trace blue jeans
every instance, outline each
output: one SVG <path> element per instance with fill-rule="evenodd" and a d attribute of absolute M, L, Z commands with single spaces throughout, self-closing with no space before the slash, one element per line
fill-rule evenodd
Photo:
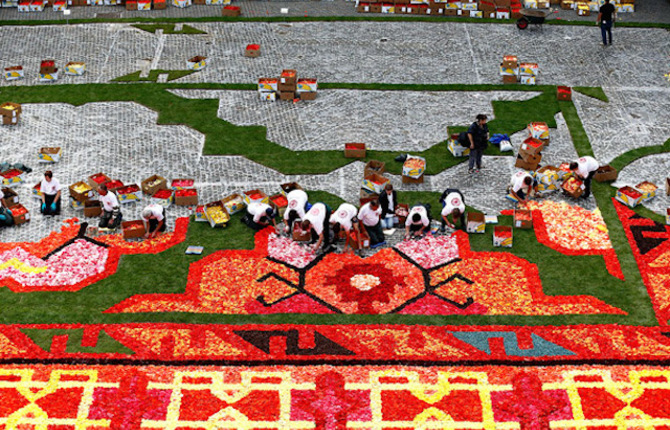
<path fill-rule="evenodd" d="M 602 36 L 603 44 L 606 45 L 608 44 L 606 36 L 609 36 L 609 43 L 611 46 L 612 40 L 612 21 L 602 21 L 601 24 L 601 32 Z"/>
<path fill-rule="evenodd" d="M 475 147 L 475 149 L 471 149 L 469 156 L 469 160 L 468 165 L 469 169 L 473 169 L 476 164 L 476 168 L 479 169 L 481 168 L 482 160 L 483 148 L 479 148 Z"/>
<path fill-rule="evenodd" d="M 392 217 L 387 217 L 381 218 L 381 225 L 383 229 L 392 229 L 394 226 L 394 216 L 390 216 Z"/>

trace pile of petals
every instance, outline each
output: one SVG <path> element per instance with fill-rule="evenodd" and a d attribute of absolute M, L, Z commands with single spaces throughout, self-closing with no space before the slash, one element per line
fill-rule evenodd
<path fill-rule="evenodd" d="M 540 211 L 545 224 L 548 237 L 553 242 L 567 249 L 576 250 L 612 249 L 612 247 L 606 226 L 599 210 L 591 211 L 576 206 L 572 206 L 565 202 L 545 201 L 532 201 L 527 204 L 527 208 Z"/>
<path fill-rule="evenodd" d="M 268 242 L 268 253 L 270 257 L 296 267 L 301 268 L 305 267 L 315 259 L 316 255 L 309 250 L 306 246 L 303 246 L 290 239 L 272 233 L 269 235 Z"/>
<path fill-rule="evenodd" d="M 43 285 L 47 286 L 74 285 L 90 277 L 104 272 L 108 256 L 108 249 L 85 240 L 79 239 L 51 256 L 45 261 L 20 248 L 15 248 L 0 254 L 0 279 L 13 278 L 16 282 L 28 286 L 34 286 Z"/>
<path fill-rule="evenodd" d="M 459 252 L 456 236 L 436 236 L 428 235 L 419 240 L 406 240 L 396 245 L 395 248 L 410 258 L 424 268 L 429 269 L 459 257 Z"/>

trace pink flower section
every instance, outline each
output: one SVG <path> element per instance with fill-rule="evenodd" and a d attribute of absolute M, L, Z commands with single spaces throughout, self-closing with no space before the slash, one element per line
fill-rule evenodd
<path fill-rule="evenodd" d="M 11 278 L 18 283 L 27 286 L 51 286 L 74 285 L 92 276 L 102 273 L 105 269 L 108 256 L 108 249 L 84 240 L 78 240 L 49 257 L 46 261 L 33 255 L 18 247 L 0 254 L 0 279 Z"/>
<path fill-rule="evenodd" d="M 424 268 L 428 269 L 450 261 L 459 257 L 459 253 L 457 240 L 455 236 L 440 236 L 436 237 L 428 235 L 419 240 L 406 240 L 396 245 L 395 248 L 410 258 Z"/>
<path fill-rule="evenodd" d="M 314 260 L 316 255 L 308 250 L 307 247 L 301 245 L 291 239 L 280 236 L 273 233 L 268 236 L 268 253 L 270 257 L 298 268 L 302 268 L 306 266 Z"/>

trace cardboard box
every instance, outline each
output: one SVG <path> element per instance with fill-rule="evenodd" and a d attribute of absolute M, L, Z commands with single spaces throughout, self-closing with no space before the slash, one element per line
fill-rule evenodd
<path fill-rule="evenodd" d="M 84 203 L 84 207 L 83 209 L 85 217 L 99 217 L 102 213 L 102 203 L 98 200 L 86 200 Z"/>
<path fill-rule="evenodd" d="M 297 80 L 297 84 L 296 91 L 300 93 L 301 92 L 316 92 L 318 89 L 318 84 L 317 79 L 309 78 L 303 78 Z"/>
<path fill-rule="evenodd" d="M 468 157 L 470 152 L 470 148 L 462 146 L 458 141 L 450 138 L 447 142 L 448 149 L 451 154 L 455 157 Z"/>
<path fill-rule="evenodd" d="M 286 183 L 280 184 L 281 194 L 286 195 L 290 192 L 296 189 L 303 190 L 303 188 L 296 182 L 290 182 Z"/>
<path fill-rule="evenodd" d="M 22 107 L 20 104 L 11 102 L 5 102 L 0 105 L 0 114 L 4 117 L 19 117 L 22 112 Z"/>
<path fill-rule="evenodd" d="M 408 177 L 417 179 L 422 176 L 425 170 L 426 166 L 426 162 L 425 158 L 416 156 L 409 155 L 403 164 L 402 175 Z"/>
<path fill-rule="evenodd" d="M 536 77 L 534 76 L 520 76 L 519 81 L 520 84 L 525 85 L 536 85 Z"/>
<path fill-rule="evenodd" d="M 562 10 L 570 10 L 575 9 L 575 4 L 574 0 L 562 0 L 560 4 Z"/>
<path fill-rule="evenodd" d="M 156 10 L 162 10 L 166 9 L 167 5 L 167 4 L 166 0 L 153 0 L 153 9 Z"/>
<path fill-rule="evenodd" d="M 599 182 L 609 182 L 614 181 L 618 178 L 618 173 L 616 169 L 609 165 L 605 165 L 599 167 L 594 176 L 593 179 Z"/>
<path fill-rule="evenodd" d="M 590 9 L 588 5 L 584 4 L 578 4 L 577 7 L 577 12 L 578 16 L 590 16 Z"/>
<path fill-rule="evenodd" d="M 195 211 L 194 214 L 194 218 L 196 222 L 208 222 L 208 221 L 205 215 L 204 209 L 204 205 L 200 205 L 198 206 L 197 206 Z"/>
<path fill-rule="evenodd" d="M 640 202 L 641 203 L 648 201 L 654 198 L 657 192 L 658 186 L 648 181 L 644 181 L 636 185 L 635 189 L 641 193 L 642 195 Z"/>
<path fill-rule="evenodd" d="M 469 16 L 472 18 L 483 18 L 483 12 L 478 10 L 470 10 L 469 12 Z"/>
<path fill-rule="evenodd" d="M 539 72 L 539 65 L 536 63 L 520 63 L 519 68 L 519 75 L 522 76 L 538 76 Z"/>
<path fill-rule="evenodd" d="M 536 171 L 535 178 L 538 184 L 537 186 L 538 192 L 542 193 L 545 192 L 555 191 L 559 189 L 559 185 L 558 184 L 560 179 L 559 168 L 552 166 L 544 166 Z"/>
<path fill-rule="evenodd" d="M 538 168 L 539 162 L 529 162 L 525 160 L 520 156 L 522 155 L 518 155 L 515 163 L 515 167 L 523 169 L 523 170 L 532 171 L 536 170 Z M 541 160 L 541 154 L 539 157 L 540 157 Z"/>
<path fill-rule="evenodd" d="M 513 234 L 512 227 L 506 226 L 494 226 L 493 245 L 495 247 L 506 247 L 511 248 L 513 244 Z"/>
<path fill-rule="evenodd" d="M 174 201 L 175 205 L 180 206 L 197 206 L 198 202 L 198 195 L 196 189 L 192 188 L 193 189 L 179 189 L 174 191 Z"/>
<path fill-rule="evenodd" d="M 316 99 L 317 93 L 318 92 L 299 92 L 297 94 L 302 101 L 311 101 Z"/>
<path fill-rule="evenodd" d="M 87 181 L 90 186 L 95 190 L 101 185 L 106 183 L 110 181 L 112 179 L 103 173 L 96 173 L 96 174 L 89 176 Z"/>
<path fill-rule="evenodd" d="M 69 186 L 69 191 L 70 197 L 78 202 L 82 203 L 88 199 L 92 197 L 94 192 L 92 186 L 85 182 L 81 181 L 73 184 Z"/>
<path fill-rule="evenodd" d="M 44 1 L 42 0 L 32 0 L 30 4 L 30 11 L 43 11 L 44 7 Z"/>
<path fill-rule="evenodd" d="M 30 1 L 19 1 L 18 6 L 18 11 L 21 12 L 29 12 L 30 10 Z"/>
<path fill-rule="evenodd" d="M 527 126 L 527 130 L 529 134 L 529 136 L 536 139 L 547 140 L 549 139 L 549 128 L 546 123 L 542 122 L 532 122 Z"/>
<path fill-rule="evenodd" d="M 132 11 L 137 10 L 138 6 L 137 1 L 135 0 L 126 0 L 125 6 L 127 11 Z M 173 0 L 173 6 L 183 8 L 187 6 L 188 6 L 188 0 Z"/>
<path fill-rule="evenodd" d="M 14 186 L 23 183 L 24 172 L 20 170 L 13 168 L 1 173 L 0 174 L 2 178 L 2 186 Z"/>
<path fill-rule="evenodd" d="M 151 196 L 150 201 L 151 203 L 159 205 L 166 209 L 170 207 L 174 201 L 174 191 L 170 189 L 159 189 Z"/>
<path fill-rule="evenodd" d="M 306 242 L 311 240 L 311 232 L 309 231 L 303 231 L 301 226 L 300 223 L 294 223 L 293 228 L 292 237 L 294 241 L 302 242 Z"/>
<path fill-rule="evenodd" d="M 510 10 L 507 8 L 497 8 L 495 18 L 498 19 L 510 19 Z"/>
<path fill-rule="evenodd" d="M 269 92 L 274 92 L 278 91 L 278 79 L 276 78 L 259 78 L 258 83 L 258 91 Z"/>
<path fill-rule="evenodd" d="M 19 65 L 20 66 L 14 66 L 5 68 L 4 71 L 4 76 L 7 81 L 16 80 L 24 78 L 24 74 L 23 67 Z"/>
<path fill-rule="evenodd" d="M 280 193 L 270 196 L 269 198 L 271 206 L 273 206 L 280 217 L 283 217 L 286 210 L 288 206 L 288 201 L 285 195 Z"/>
<path fill-rule="evenodd" d="M 17 204 L 11 207 L 12 216 L 15 225 L 24 224 L 30 220 L 30 212 L 21 204 L 17 203 Z"/>
<path fill-rule="evenodd" d="M 359 202 L 360 206 L 361 206 L 373 200 L 377 200 L 379 199 L 379 195 L 375 193 L 372 193 L 367 190 L 361 189 L 359 192 Z"/>
<path fill-rule="evenodd" d="M 374 3 L 370 4 L 370 13 L 381 13 L 381 4 L 379 3 Z"/>
<path fill-rule="evenodd" d="M 557 100 L 562 101 L 571 101 L 572 99 L 572 92 L 571 87 L 563 86 L 558 86 L 557 89 Z"/>
<path fill-rule="evenodd" d="M 366 13 L 370 12 L 370 4 L 368 3 L 359 3 L 356 9 L 358 13 Z"/>
<path fill-rule="evenodd" d="M 177 190 L 193 188 L 195 183 L 195 180 L 190 178 L 176 178 L 178 179 L 173 179 L 170 184 L 170 189 L 175 190 Z"/>
<path fill-rule="evenodd" d="M 365 143 L 346 143 L 344 150 L 344 158 L 364 158 L 366 155 L 366 147 Z"/>
<path fill-rule="evenodd" d="M 503 74 L 502 79 L 503 84 L 514 84 L 518 83 L 518 77 L 515 75 L 504 75 Z"/>
<path fill-rule="evenodd" d="M 116 192 L 118 199 L 120 203 L 133 203 L 142 200 L 142 193 L 141 189 L 138 185 L 134 184 L 130 184 L 116 190 Z"/>
<path fill-rule="evenodd" d="M 504 7 L 508 8 L 511 7 L 511 0 L 495 0 L 495 2 L 496 6 L 500 7 Z"/>
<path fill-rule="evenodd" d="M 521 229 L 532 229 L 533 227 L 532 216 L 532 212 L 529 210 L 525 210 L 515 209 L 513 217 L 514 221 L 514 227 Z"/>
<path fill-rule="evenodd" d="M 139 220 L 133 220 L 131 221 L 125 221 L 121 223 L 122 233 L 124 239 L 128 239 L 139 238 L 143 237 L 146 233 L 143 221 Z"/>
<path fill-rule="evenodd" d="M 622 203 L 632 208 L 633 208 L 639 204 L 642 198 L 642 193 L 629 186 L 625 186 L 618 189 L 615 198 Z"/>
<path fill-rule="evenodd" d="M 204 68 L 208 64 L 207 57 L 201 56 L 196 56 L 187 60 L 187 65 L 188 69 L 193 70 L 200 70 Z"/>
<path fill-rule="evenodd" d="M 230 195 L 226 197 L 221 200 L 225 207 L 227 212 L 231 215 L 241 211 L 245 209 L 247 205 L 244 200 L 244 197 L 241 195 L 236 193 Z"/>
<path fill-rule="evenodd" d="M 244 191 L 242 196 L 246 205 L 253 203 L 260 203 L 269 204 L 269 197 L 262 191 L 258 189 L 252 189 L 254 190 Z"/>
<path fill-rule="evenodd" d="M 261 48 L 259 44 L 248 44 L 246 47 L 244 55 L 246 57 L 252 58 L 256 58 L 260 56 L 261 50 Z"/>
<path fill-rule="evenodd" d="M 485 214 L 478 212 L 467 212 L 466 217 L 466 231 L 469 233 L 476 233 L 481 234 L 485 233 Z"/>
<path fill-rule="evenodd" d="M 52 82 L 58 80 L 58 69 L 57 69 L 52 73 L 40 73 L 40 81 L 45 82 Z"/>
<path fill-rule="evenodd" d="M 573 175 L 565 180 L 562 184 L 562 189 L 564 193 L 574 198 L 579 198 L 583 194 L 585 187 L 582 181 L 578 179 Z"/>
<path fill-rule="evenodd" d="M 65 67 L 65 74 L 68 75 L 76 76 L 80 76 L 84 74 L 86 70 L 86 64 L 83 62 L 68 62 Z"/>
<path fill-rule="evenodd" d="M 292 69 L 284 69 L 281 73 L 279 79 L 279 83 L 284 84 L 298 85 L 297 84 L 297 71 Z"/>
<path fill-rule="evenodd" d="M 444 12 L 444 15 L 447 16 L 458 16 L 460 11 L 461 10 L 446 8 Z M 446 5 L 451 5 L 451 3 L 449 3 Z"/>
<path fill-rule="evenodd" d="M 295 99 L 296 97 L 296 93 L 291 91 L 283 91 L 279 93 L 280 99 L 281 100 L 287 101 L 291 101 Z"/>
<path fill-rule="evenodd" d="M 39 199 L 43 196 L 43 193 L 41 191 L 41 182 L 38 182 L 31 190 L 31 195 Z"/>
<path fill-rule="evenodd" d="M 385 171 L 385 163 L 377 160 L 371 160 L 365 165 L 364 172 L 364 177 L 366 177 L 373 174 L 377 174 L 382 175 Z"/>
<path fill-rule="evenodd" d="M 10 188 L 2 188 L 3 197 L 1 200 L 5 207 L 9 208 L 19 203 L 19 200 L 18 195 L 15 191 Z"/>
<path fill-rule="evenodd" d="M 163 189 L 167 189 L 167 180 L 161 176 L 157 175 L 153 175 L 146 179 L 141 182 L 141 190 L 144 195 L 152 196 L 156 191 Z"/>
<path fill-rule="evenodd" d="M 543 141 L 533 137 L 528 137 L 521 145 L 519 151 L 519 155 L 521 155 L 524 160 L 529 162 L 533 162 L 533 157 L 539 156 L 545 145 Z"/>
<path fill-rule="evenodd" d="M 538 164 L 540 163 L 542 159 L 542 155 L 540 153 L 536 153 L 530 152 L 522 147 L 520 147 L 518 157 L 519 157 L 525 162 L 531 164 Z"/>
<path fill-rule="evenodd" d="M 361 246 L 361 248 L 369 248 L 370 244 L 370 237 L 365 229 L 362 225 L 359 227 L 359 231 Z M 358 245 L 358 240 L 356 231 L 352 229 L 347 236 L 347 242 L 350 247 L 355 250 L 360 249 Z"/>
<path fill-rule="evenodd" d="M 259 92 L 260 97 L 261 101 L 272 101 L 272 102 L 276 101 L 277 97 L 277 93 L 275 92 Z"/>
<path fill-rule="evenodd" d="M 297 88 L 297 84 L 293 83 L 286 84 L 282 84 L 280 81 L 277 85 L 277 88 L 279 92 L 296 92 Z"/>
<path fill-rule="evenodd" d="M 85 206 L 85 201 L 80 201 L 73 199 L 75 198 L 70 197 L 70 207 L 76 211 L 83 210 Z"/>
<path fill-rule="evenodd" d="M 373 173 L 373 174 L 365 176 L 362 183 L 362 189 L 363 189 L 379 194 L 383 191 L 386 184 L 389 183 L 389 179 L 377 173 Z"/>
<path fill-rule="evenodd" d="M 204 210 L 205 215 L 212 228 L 219 227 L 225 227 L 229 221 L 230 217 L 226 210 L 221 201 L 215 201 L 205 205 Z"/>
<path fill-rule="evenodd" d="M 424 174 L 417 178 L 403 175 L 402 175 L 401 179 L 403 184 L 420 184 L 424 183 Z"/>
<path fill-rule="evenodd" d="M 124 187 L 124 185 L 122 181 L 118 180 L 111 180 L 106 183 L 108 190 L 115 193 L 115 195 L 118 190 L 119 189 Z"/>
<path fill-rule="evenodd" d="M 62 155 L 62 151 L 61 147 L 44 147 L 40 149 L 38 154 L 39 162 L 44 163 L 55 163 L 59 162 Z"/>
<path fill-rule="evenodd" d="M 519 73 L 518 67 L 512 67 L 514 68 L 506 67 L 501 64 L 500 69 L 500 75 L 503 76 L 512 76 L 517 77 Z"/>
<path fill-rule="evenodd" d="M 635 6 L 632 2 L 630 3 L 625 3 L 617 5 L 616 6 L 617 13 L 631 13 L 635 11 Z"/>

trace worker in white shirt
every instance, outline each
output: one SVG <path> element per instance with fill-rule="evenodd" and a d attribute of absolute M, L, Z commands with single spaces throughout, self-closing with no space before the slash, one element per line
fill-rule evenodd
<path fill-rule="evenodd" d="M 345 245 L 343 251 L 344 252 L 348 251 L 349 241 L 349 237 L 352 229 L 355 233 L 356 240 L 358 245 L 358 249 L 361 249 L 361 238 L 358 217 L 357 219 L 358 210 L 354 205 L 347 203 L 342 203 L 334 213 L 330 216 L 330 223 L 333 229 L 333 242 L 336 242 L 339 236 L 341 229 L 344 229 L 345 235 Z"/>
<path fill-rule="evenodd" d="M 121 223 L 122 219 L 122 215 L 117 197 L 113 192 L 108 191 L 107 186 L 103 184 L 98 187 L 98 192 L 100 195 L 99 199 L 102 204 L 102 211 L 99 223 L 99 227 L 103 229 L 116 229 Z"/>
<path fill-rule="evenodd" d="M 5 204 L 2 200 L 4 198 L 4 194 L 0 189 L 0 227 L 10 226 L 14 224 L 14 223 L 11 211 L 7 208 Z"/>
<path fill-rule="evenodd" d="M 141 216 L 146 232 L 144 238 L 153 238 L 159 235 L 159 233 L 165 232 L 166 228 L 166 212 L 164 207 L 155 203 L 151 203 L 143 209 Z"/>
<path fill-rule="evenodd" d="M 465 229 L 465 206 L 463 194 L 457 189 L 449 188 L 445 190 L 440 198 L 440 201 L 443 207 L 441 213 L 441 232 L 445 232 L 447 226 L 453 229 L 457 229 L 456 224 L 460 221 L 460 228 Z M 449 219 L 451 216 L 451 222 Z"/>
<path fill-rule="evenodd" d="M 241 220 L 247 225 L 257 231 L 262 229 L 272 224 L 276 227 L 276 223 L 274 217 L 275 216 L 274 209 L 269 204 L 256 202 L 248 205 L 247 210 L 247 215 Z"/>
<path fill-rule="evenodd" d="M 305 215 L 301 225 L 302 230 L 311 234 L 311 241 L 314 245 L 313 250 L 316 251 L 322 246 L 324 250 L 328 250 L 331 242 L 329 222 L 331 214 L 331 210 L 326 204 L 319 202 L 320 203 L 315 203 Z"/>
<path fill-rule="evenodd" d="M 406 240 L 412 237 L 421 237 L 429 232 L 430 232 L 430 220 L 425 206 L 421 205 L 416 205 L 411 208 L 406 219 L 406 233 L 405 238 Z"/>
<path fill-rule="evenodd" d="M 304 219 L 306 207 L 308 203 L 308 196 L 306 192 L 300 189 L 294 189 L 286 195 L 288 203 L 287 208 L 284 214 L 284 221 L 286 225 L 285 231 L 288 235 L 292 233 L 293 224 L 298 220 Z"/>
<path fill-rule="evenodd" d="M 522 204 L 526 204 L 537 189 L 537 184 L 531 174 L 526 171 L 518 171 L 512 175 L 510 183 L 508 199 L 514 202 Z"/>
<path fill-rule="evenodd" d="M 41 211 L 43 215 L 51 216 L 52 215 L 59 215 L 61 210 L 61 186 L 58 180 L 53 177 L 53 173 L 47 170 L 44 174 L 44 178 L 41 182 L 40 186 L 40 190 L 42 194 L 42 198 Z"/>
<path fill-rule="evenodd" d="M 381 206 L 377 200 L 372 200 L 361 207 L 358 214 L 358 217 L 363 224 L 370 237 L 370 243 L 371 249 L 385 244 L 385 239 L 380 220 L 382 211 Z"/>
<path fill-rule="evenodd" d="M 599 167 L 598 161 L 594 158 L 590 156 L 582 156 L 575 162 L 570 163 L 569 169 L 576 175 L 574 176 L 583 181 L 584 188 L 584 192 L 581 197 L 586 198 L 590 197 L 592 179 Z"/>

